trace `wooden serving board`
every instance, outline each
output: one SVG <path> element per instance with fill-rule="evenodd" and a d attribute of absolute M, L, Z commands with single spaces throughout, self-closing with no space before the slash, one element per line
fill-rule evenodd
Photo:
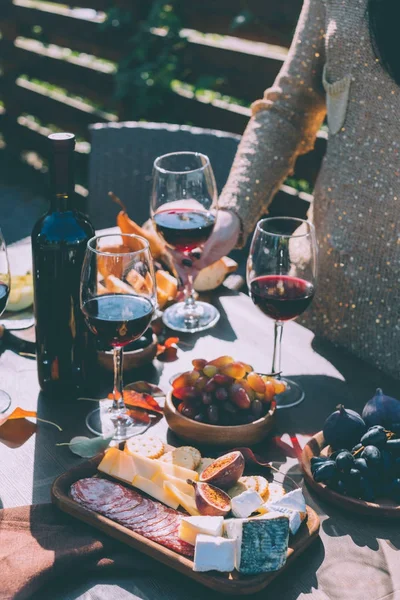
<path fill-rule="evenodd" d="M 88 510 L 70 498 L 69 493 L 70 486 L 80 479 L 93 476 L 97 473 L 97 466 L 104 455 L 100 455 L 78 465 L 60 476 L 54 481 L 51 491 L 52 502 L 63 511 L 98 529 L 114 538 L 195 580 L 207 587 L 222 593 L 234 595 L 247 595 L 255 593 L 267 587 L 272 580 L 279 575 L 303 553 L 318 536 L 320 524 L 319 517 L 311 508 L 307 507 L 308 519 L 301 527 L 296 536 L 290 538 L 287 563 L 282 569 L 276 572 L 251 576 L 244 576 L 237 573 L 227 574 L 215 572 L 203 573 L 193 572 L 193 561 L 132 531 L 97 513 Z"/>
<path fill-rule="evenodd" d="M 346 510 L 360 514 L 393 519 L 400 519 L 400 505 L 389 499 L 380 499 L 375 502 L 369 502 L 343 495 L 328 488 L 325 484 L 316 482 L 313 477 L 311 471 L 311 458 L 328 454 L 328 447 L 321 431 L 313 436 L 305 446 L 302 453 L 302 467 L 307 485 L 313 489 L 319 495 L 327 501 Z"/>

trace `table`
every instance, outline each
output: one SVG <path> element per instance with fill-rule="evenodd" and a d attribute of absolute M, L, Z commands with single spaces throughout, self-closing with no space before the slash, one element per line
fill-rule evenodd
<path fill-rule="evenodd" d="M 327 600 L 400 600 L 400 571 L 399 567 L 400 531 L 399 523 L 381 522 L 349 515 L 321 501 L 304 489 L 307 501 L 321 517 L 321 538 L 283 575 L 254 599 L 265 598 Z M 12 395 L 13 405 L 37 411 L 40 417 L 57 422 L 63 429 L 62 433 L 51 427 L 44 426 L 24 445 L 14 451 L 0 444 L 0 508 L 50 501 L 50 485 L 57 476 L 81 460 L 64 447 L 56 447 L 56 442 L 67 441 L 75 435 L 88 435 L 84 423 L 85 414 L 93 407 L 93 403 L 77 402 L 62 405 L 45 400 L 39 392 L 35 361 L 17 355 L 8 350 L 0 356 L 0 385 Z M 280 434 L 296 434 L 303 446 L 308 436 L 319 430 L 324 419 L 338 403 L 360 410 L 379 385 L 389 394 L 400 398 L 400 384 L 344 352 L 314 338 L 312 333 L 295 322 L 285 325 L 283 349 L 283 363 L 285 374 L 294 375 L 307 392 L 303 405 L 278 413 L 277 429 Z M 247 295 L 222 289 L 214 298 L 221 313 L 221 320 L 215 328 L 202 335 L 184 338 L 177 362 L 154 365 L 130 376 L 132 380 L 151 378 L 167 391 L 170 375 L 190 368 L 192 358 L 204 356 L 210 358 L 229 353 L 252 364 L 257 371 L 269 370 L 272 351 L 273 323 L 256 310 Z M 84 576 L 59 589 L 57 582 L 41 596 L 61 600 L 131 600 L 135 598 L 173 600 L 216 600 L 217 595 L 135 552 L 132 559 L 132 571 L 98 579 Z M 297 460 L 279 455 L 274 449 L 271 454 L 274 464 L 300 482 L 301 476 Z M 12 258 L 20 267 L 30 261 L 29 244 L 25 242 L 17 245 L 12 251 Z M 175 442 L 163 419 L 153 429 L 154 433 Z"/>

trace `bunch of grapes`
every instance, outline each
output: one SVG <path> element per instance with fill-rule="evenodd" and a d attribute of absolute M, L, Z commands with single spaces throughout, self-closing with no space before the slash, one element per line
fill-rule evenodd
<path fill-rule="evenodd" d="M 231 356 L 222 356 L 214 360 L 196 359 L 192 361 L 194 369 L 179 375 L 172 383 L 173 391 L 173 400 L 178 411 L 184 416 L 202 423 L 206 423 L 214 425 L 238 425 L 252 422 L 267 414 L 274 396 L 285 391 L 285 385 L 276 379 L 256 373 L 250 365 L 235 361 Z"/>
<path fill-rule="evenodd" d="M 361 438 L 360 442 L 350 450 L 344 449 L 338 450 L 326 457 L 322 456 L 311 458 L 311 470 L 315 481 L 324 483 L 331 489 L 345 495 L 373 502 L 378 497 L 390 498 L 400 504 L 400 439 L 380 425 L 370 427 Z"/>

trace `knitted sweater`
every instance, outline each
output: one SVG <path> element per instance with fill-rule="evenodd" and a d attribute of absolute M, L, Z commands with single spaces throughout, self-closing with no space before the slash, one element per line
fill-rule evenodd
<path fill-rule="evenodd" d="M 304 322 L 316 333 L 344 347 L 396 377 L 400 377 L 400 236 L 400 90 L 374 55 L 368 29 L 367 0 L 305 0 L 289 55 L 273 86 L 252 107 L 253 115 L 244 134 L 227 183 L 220 198 L 220 206 L 233 210 L 241 218 L 245 235 L 251 234 L 257 220 L 266 210 L 270 201 L 284 179 L 293 168 L 297 156 L 310 150 L 326 113 L 328 117 L 329 135 L 327 150 L 316 185 L 310 217 L 316 225 L 319 249 L 319 273 L 317 293 L 311 308 L 304 316 Z"/>

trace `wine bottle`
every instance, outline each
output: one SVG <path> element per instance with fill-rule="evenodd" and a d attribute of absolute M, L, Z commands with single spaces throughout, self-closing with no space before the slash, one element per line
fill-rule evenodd
<path fill-rule="evenodd" d="M 49 136 L 49 211 L 39 219 L 32 232 L 32 244 L 37 364 L 40 387 L 46 396 L 57 398 L 72 398 L 82 389 L 85 377 L 85 361 L 87 357 L 89 334 L 84 322 L 80 307 L 79 297 L 81 269 L 88 240 L 94 235 L 94 230 L 88 218 L 76 209 L 77 201 L 74 190 L 74 162 L 75 136 L 70 133 L 57 133 Z"/>

